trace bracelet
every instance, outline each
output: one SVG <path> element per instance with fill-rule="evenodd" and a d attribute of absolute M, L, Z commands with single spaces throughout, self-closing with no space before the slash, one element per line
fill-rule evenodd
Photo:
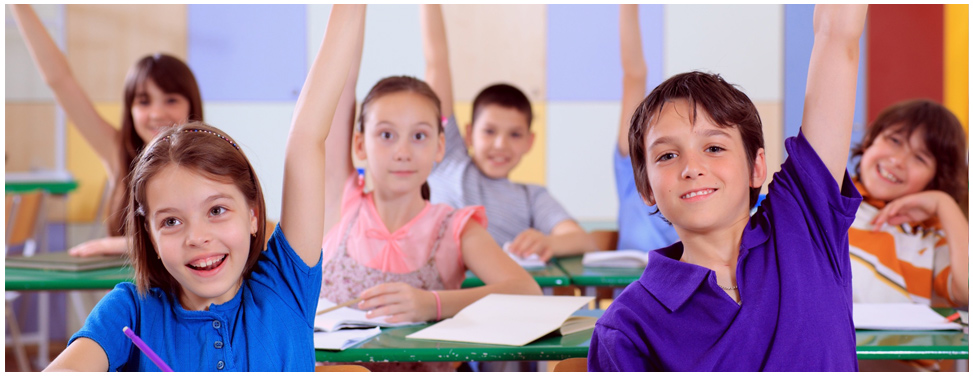
<path fill-rule="evenodd" d="M 436 321 L 440 321 L 441 319 L 442 310 L 440 297 L 438 292 L 436 291 L 432 291 L 430 292 L 434 295 L 436 302 Z"/>

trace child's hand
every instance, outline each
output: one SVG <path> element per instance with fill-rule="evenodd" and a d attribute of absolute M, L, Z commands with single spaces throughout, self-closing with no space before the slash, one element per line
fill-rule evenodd
<path fill-rule="evenodd" d="M 922 222 L 937 214 L 942 201 L 951 201 L 952 199 L 945 193 L 941 191 L 930 190 L 903 196 L 888 203 L 871 222 L 874 227 L 873 230 L 878 231 L 881 226 L 886 223 L 890 225 L 897 226 L 907 222 Z"/>
<path fill-rule="evenodd" d="M 368 311 L 365 316 L 370 319 L 389 316 L 384 320 L 390 323 L 427 321 L 435 318 L 436 312 L 436 306 L 435 297 L 431 292 L 415 288 L 407 284 L 398 282 L 377 285 L 362 292 L 360 296 L 363 300 L 358 305 L 360 309 Z"/>
<path fill-rule="evenodd" d="M 125 239 L 121 237 L 111 237 L 92 240 L 77 245 L 69 250 L 69 255 L 81 257 L 107 255 L 121 255 L 127 253 Z"/>
<path fill-rule="evenodd" d="M 550 238 L 539 231 L 532 228 L 526 230 L 517 236 L 510 244 L 508 252 L 512 253 L 523 258 L 527 258 L 531 255 L 536 254 L 539 259 L 546 262 L 550 259 L 553 253 L 551 246 L 551 242 Z"/>

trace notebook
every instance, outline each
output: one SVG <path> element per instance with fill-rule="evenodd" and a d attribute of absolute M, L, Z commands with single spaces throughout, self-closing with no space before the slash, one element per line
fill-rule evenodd
<path fill-rule="evenodd" d="M 43 253 L 30 256 L 6 256 L 5 261 L 5 266 L 13 268 L 24 268 L 50 270 L 71 271 L 85 271 L 113 267 L 118 267 L 126 265 L 129 261 L 127 255 L 117 255 L 99 256 L 81 257 L 69 255 L 68 252 L 56 252 L 54 253 Z"/>
<path fill-rule="evenodd" d="M 347 349 L 357 345 L 381 333 L 381 330 L 378 326 L 373 328 L 355 329 L 346 329 L 329 332 L 315 332 L 313 336 L 314 348 L 318 350 L 328 350 L 339 351 Z"/>
<path fill-rule="evenodd" d="M 635 250 L 619 250 L 617 251 L 610 251 L 588 252 L 583 255 L 582 264 L 585 267 L 595 267 L 624 268 L 645 268 L 648 261 L 648 253 L 643 251 Z"/>
<path fill-rule="evenodd" d="M 315 317 L 314 326 L 315 331 L 331 332 L 342 329 L 355 328 L 390 327 L 398 327 L 411 325 L 422 324 L 422 322 L 407 322 L 389 323 L 384 321 L 384 318 L 376 318 L 370 319 L 366 318 L 364 311 L 348 307 L 344 307 L 317 316 Z M 336 304 L 324 298 L 319 298 L 317 310 L 321 310 L 335 306 Z"/>
<path fill-rule="evenodd" d="M 941 330 L 961 330 L 963 325 L 953 322 L 948 322 L 944 317 L 925 305 L 910 303 L 853 303 L 853 319 L 856 329 L 916 331 Z"/>
<path fill-rule="evenodd" d="M 407 339 L 418 339 L 522 346 L 553 333 L 565 335 L 592 328 L 596 319 L 592 317 L 585 319 L 572 318 L 571 314 L 592 301 L 593 297 L 519 295 L 496 294 L 489 294 L 460 311 L 455 316 L 406 336 Z"/>

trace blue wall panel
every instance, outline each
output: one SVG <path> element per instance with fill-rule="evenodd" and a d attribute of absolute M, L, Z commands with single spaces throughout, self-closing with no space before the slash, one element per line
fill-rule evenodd
<path fill-rule="evenodd" d="M 204 101 L 296 101 L 307 73 L 306 42 L 306 7 L 302 5 L 188 5 L 188 59 L 199 83 Z"/>
<path fill-rule="evenodd" d="M 547 62 L 547 92 L 549 101 L 619 101 L 621 96 L 621 69 L 619 44 L 618 5 L 548 5 Z M 654 88 L 662 79 L 662 5 L 640 5 L 639 12 L 643 48 L 649 70 L 648 89 Z"/>
<path fill-rule="evenodd" d="M 801 125 L 809 61 L 813 44 L 813 5 L 785 5 L 784 89 L 784 137 L 796 136 Z M 861 140 L 865 127 L 866 58 L 865 37 L 863 36 L 860 43 L 860 58 L 855 107 L 854 124 L 852 139 L 852 145 L 856 144 Z"/>

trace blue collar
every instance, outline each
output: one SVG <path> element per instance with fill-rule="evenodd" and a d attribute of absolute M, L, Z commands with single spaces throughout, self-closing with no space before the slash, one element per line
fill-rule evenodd
<path fill-rule="evenodd" d="M 712 270 L 704 267 L 679 261 L 683 252 L 683 246 L 680 241 L 670 246 L 649 252 L 648 263 L 639 281 L 646 290 L 671 312 L 678 310 L 685 303 L 700 286 Z M 769 239 L 769 224 L 763 209 L 759 210 L 749 221 L 742 237 L 738 264 L 742 264 L 744 259 L 750 250 L 763 244 Z"/>

